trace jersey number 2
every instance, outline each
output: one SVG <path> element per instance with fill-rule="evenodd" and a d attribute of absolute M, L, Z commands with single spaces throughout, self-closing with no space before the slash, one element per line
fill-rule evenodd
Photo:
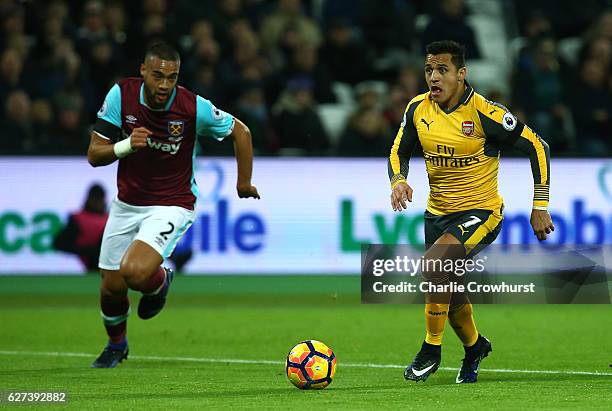
<path fill-rule="evenodd" d="M 160 232 L 159 235 L 161 235 L 164 240 L 168 240 L 168 235 L 172 233 L 173 232 L 175 227 L 174 227 L 173 223 L 169 222 L 167 223 L 170 225 L 170 229 L 169 230 Z"/>

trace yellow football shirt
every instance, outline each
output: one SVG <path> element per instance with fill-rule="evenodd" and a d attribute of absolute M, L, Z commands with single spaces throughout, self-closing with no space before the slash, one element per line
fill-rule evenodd
<path fill-rule="evenodd" d="M 498 173 L 500 148 L 515 147 L 529 155 L 534 181 L 534 207 L 548 207 L 550 165 L 548 145 L 531 129 L 519 121 L 502 105 L 489 101 L 477 93 L 466 83 L 466 89 L 457 106 L 446 111 L 430 98 L 429 92 L 416 96 L 407 106 L 402 124 L 395 138 L 389 159 L 389 174 L 393 188 L 398 183 L 406 180 L 408 172 L 408 160 L 417 143 L 421 144 L 429 180 L 430 189 L 427 210 L 437 216 L 472 209 L 500 210 L 503 202 L 498 190 Z"/>

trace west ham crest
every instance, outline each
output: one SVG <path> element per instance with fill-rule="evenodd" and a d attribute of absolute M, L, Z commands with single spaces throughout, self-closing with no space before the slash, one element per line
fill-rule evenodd
<path fill-rule="evenodd" d="M 463 121 L 462 124 L 462 130 L 463 134 L 467 136 L 471 136 L 474 132 L 474 122 L 472 121 Z"/>
<path fill-rule="evenodd" d="M 171 137 L 178 137 L 182 135 L 184 131 L 184 121 L 182 120 L 171 120 L 169 121 L 168 122 L 168 131 Z"/>

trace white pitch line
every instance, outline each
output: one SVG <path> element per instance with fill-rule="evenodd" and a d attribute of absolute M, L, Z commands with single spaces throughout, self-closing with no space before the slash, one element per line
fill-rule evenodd
<path fill-rule="evenodd" d="M 246 364 L 261 365 L 284 365 L 285 361 L 239 359 L 229 358 L 180 357 L 151 356 L 135 355 L 130 355 L 129 358 L 137 360 L 158 361 L 173 361 L 188 362 L 211 363 Z M 551 370 L 532 370 L 510 369 L 493 369 L 481 368 L 482 371 L 505 373 L 546 374 L 569 375 L 580 375 L 603 376 L 612 377 L 612 373 L 593 371 Z M 93 358 L 97 354 L 89 353 L 61 352 L 14 351 L 0 350 L 0 355 L 29 356 L 73 357 L 80 357 Z M 384 368 L 403 369 L 406 365 L 386 364 L 360 363 L 340 363 L 340 367 L 355 368 Z M 439 370 L 453 371 L 457 371 L 459 368 L 445 367 L 440 367 Z"/>

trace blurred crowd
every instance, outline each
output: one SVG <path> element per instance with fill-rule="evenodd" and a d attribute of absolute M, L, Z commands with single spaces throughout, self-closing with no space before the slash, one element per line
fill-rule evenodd
<path fill-rule="evenodd" d="M 473 2 L 460 0 L 274 0 L 94 0 L 78 1 L 68 0 L 28 1 L 0 0 L 0 99 L 2 131 L 0 154 L 84 154 L 89 141 L 89 129 L 108 90 L 120 77 L 137 76 L 145 45 L 162 38 L 178 45 L 182 56 L 180 83 L 243 120 L 252 131 L 256 152 L 261 155 L 288 155 L 386 156 L 408 101 L 425 90 L 422 71 L 424 45 L 434 40 L 453 39 L 466 45 L 469 62 L 482 59 L 482 48 L 468 19 Z M 499 82 L 509 82 L 508 93 L 495 92 L 484 96 L 506 104 L 549 142 L 553 153 L 606 156 L 611 152 L 611 109 L 612 9 L 606 0 L 557 1 L 553 0 L 516 0 L 509 2 L 516 18 L 518 45 L 509 75 L 500 75 Z M 232 143 L 201 139 L 201 154 L 232 155 Z M 574 39 L 570 58 L 559 52 L 558 43 Z M 418 16 L 427 16 L 426 25 L 418 28 Z"/>

